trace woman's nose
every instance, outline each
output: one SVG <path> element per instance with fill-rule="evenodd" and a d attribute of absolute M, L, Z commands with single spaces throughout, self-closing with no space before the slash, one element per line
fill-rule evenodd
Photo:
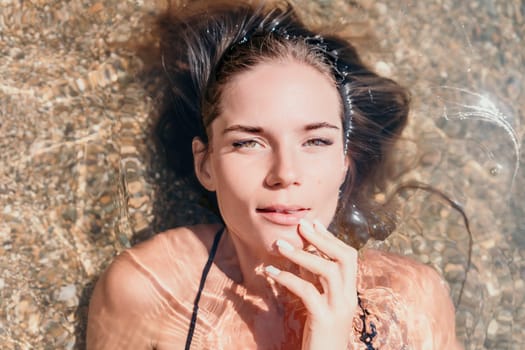
<path fill-rule="evenodd" d="M 282 149 L 272 153 L 272 157 L 269 170 L 266 179 L 266 185 L 272 188 L 284 188 L 293 185 L 299 185 L 301 182 L 301 178 L 302 172 L 299 157 L 291 151 Z"/>

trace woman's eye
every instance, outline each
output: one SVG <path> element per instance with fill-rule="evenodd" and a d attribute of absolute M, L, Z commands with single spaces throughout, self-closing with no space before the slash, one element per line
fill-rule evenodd
<path fill-rule="evenodd" d="M 232 144 L 233 147 L 236 148 L 254 148 L 258 146 L 259 144 L 257 141 L 253 140 L 245 140 L 241 141 L 237 141 Z"/>
<path fill-rule="evenodd" d="M 328 146 L 333 144 L 334 143 L 330 140 L 321 138 L 314 138 L 316 139 L 311 139 L 305 142 L 304 146 Z"/>

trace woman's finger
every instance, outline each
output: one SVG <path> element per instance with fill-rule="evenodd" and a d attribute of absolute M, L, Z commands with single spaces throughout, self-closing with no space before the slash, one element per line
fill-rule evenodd
<path fill-rule="evenodd" d="M 278 239 L 275 244 L 281 254 L 287 258 L 291 261 L 300 266 L 317 275 L 319 275 L 323 273 L 329 264 L 333 262 L 322 257 L 303 250 L 297 248 L 293 246 L 288 242 L 282 239 Z"/>
<path fill-rule="evenodd" d="M 342 272 L 340 266 L 333 262 L 296 248 L 286 241 L 279 238 L 276 242 L 279 252 L 288 259 L 299 266 L 318 276 L 322 286 L 323 292 L 328 294 L 329 298 L 336 297 L 340 294 L 343 289 L 343 281 L 344 272 Z"/>
<path fill-rule="evenodd" d="M 308 282 L 289 272 L 280 270 L 271 265 L 265 267 L 265 271 L 273 280 L 287 288 L 291 292 L 300 298 L 309 312 L 313 314 L 321 314 L 321 311 L 325 304 L 319 291 L 312 283 Z"/>
<path fill-rule="evenodd" d="M 332 280 L 326 280 L 329 288 L 327 295 L 331 303 L 336 303 L 343 298 L 354 298 L 356 291 L 357 265 L 357 251 L 352 247 L 347 245 L 332 234 L 318 221 L 314 221 L 314 226 L 307 222 L 301 222 L 301 230 L 304 229 L 303 237 L 327 256 L 334 261 L 338 274 L 338 281 L 337 288 L 334 289 L 336 283 Z M 332 278 L 333 270 L 329 270 L 319 275 L 327 278 Z M 320 278 L 321 282 L 324 288 L 323 278 Z"/>
<path fill-rule="evenodd" d="M 332 234 L 317 220 L 315 222 L 315 226 L 305 220 L 301 220 L 299 227 L 300 229 L 300 233 L 304 239 L 310 243 L 331 259 L 341 263 L 344 265 L 356 266 L 357 262 L 357 252 L 354 248 L 347 245 Z"/>

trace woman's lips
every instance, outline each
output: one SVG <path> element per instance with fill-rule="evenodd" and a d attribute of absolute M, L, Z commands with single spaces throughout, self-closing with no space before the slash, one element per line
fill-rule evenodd
<path fill-rule="evenodd" d="M 259 214 L 266 220 L 278 225 L 290 226 L 294 226 L 299 224 L 300 219 L 306 215 L 310 209 L 302 207 L 296 206 L 283 206 L 277 205 L 261 208 L 257 208 L 256 211 Z"/>

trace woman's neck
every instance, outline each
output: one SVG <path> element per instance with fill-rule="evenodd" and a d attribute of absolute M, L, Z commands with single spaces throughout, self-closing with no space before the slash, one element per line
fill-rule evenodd
<path fill-rule="evenodd" d="M 235 250 L 235 254 L 237 258 L 237 263 L 241 277 L 238 273 L 230 276 L 234 281 L 244 286 L 248 293 L 258 295 L 265 299 L 271 296 L 275 297 L 282 296 L 283 293 L 287 294 L 282 287 L 276 287 L 264 273 L 264 267 L 268 265 L 273 265 L 281 269 L 289 270 L 292 266 L 290 262 L 277 256 L 270 254 L 264 254 L 252 248 L 227 230 L 225 238 L 232 243 L 230 245 Z"/>
<path fill-rule="evenodd" d="M 300 273 L 297 266 L 284 259 L 274 255 L 262 254 L 255 249 L 251 249 L 241 240 L 226 230 L 223 237 L 224 249 L 222 253 L 226 253 L 226 258 L 230 267 L 228 276 L 244 288 L 244 300 L 254 305 L 259 312 L 250 312 L 247 319 L 259 319 L 264 321 L 257 324 L 264 324 L 253 332 L 268 331 L 262 341 L 267 345 L 263 348 L 298 348 L 302 338 L 302 327 L 305 318 L 304 307 L 301 301 L 284 287 L 271 280 L 264 274 L 264 267 L 270 264 L 284 270 Z"/>

